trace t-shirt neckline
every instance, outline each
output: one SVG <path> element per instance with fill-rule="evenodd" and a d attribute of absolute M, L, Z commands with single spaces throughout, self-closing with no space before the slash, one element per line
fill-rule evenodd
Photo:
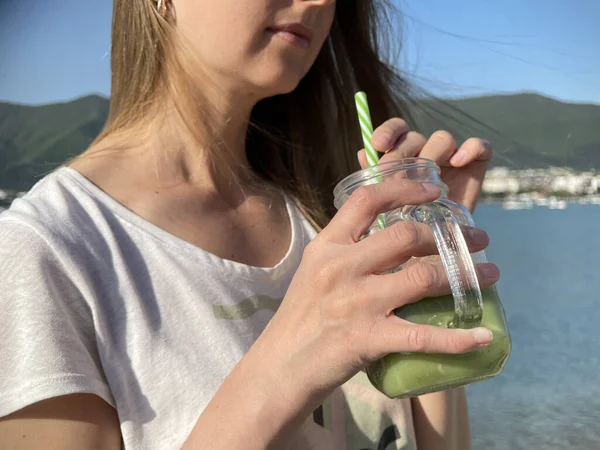
<path fill-rule="evenodd" d="M 287 252 L 277 264 L 271 267 L 262 267 L 249 265 L 220 257 L 165 230 L 143 218 L 120 203 L 75 169 L 66 166 L 58 169 L 55 173 L 58 177 L 62 174 L 82 188 L 90 197 L 119 217 L 135 227 L 143 233 L 160 241 L 170 246 L 175 247 L 206 261 L 215 268 L 221 268 L 228 271 L 236 271 L 239 275 L 252 276 L 261 274 L 268 275 L 272 277 L 287 270 L 292 265 L 297 265 L 302 253 L 304 237 L 301 214 L 291 199 L 283 192 L 288 218 L 291 230 L 291 237 Z"/>

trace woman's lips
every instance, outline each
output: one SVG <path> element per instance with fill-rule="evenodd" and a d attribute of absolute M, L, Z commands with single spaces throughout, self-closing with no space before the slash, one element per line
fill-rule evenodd
<path fill-rule="evenodd" d="M 268 28 L 270 29 L 268 30 L 284 41 L 290 44 L 303 48 L 309 48 L 314 33 L 308 28 L 300 24 L 286 24 Z"/>

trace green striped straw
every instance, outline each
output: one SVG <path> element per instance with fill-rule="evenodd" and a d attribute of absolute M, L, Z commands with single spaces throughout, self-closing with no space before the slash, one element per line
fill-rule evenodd
<path fill-rule="evenodd" d="M 368 166 L 371 167 L 377 165 L 379 161 L 379 157 L 377 152 L 372 145 L 373 127 L 366 93 L 361 91 L 355 94 L 355 100 L 361 132 L 366 154 Z M 383 214 L 378 215 L 378 227 L 380 230 L 385 228 L 385 218 Z M 382 182 L 381 177 L 377 176 L 376 179 L 377 182 Z"/>

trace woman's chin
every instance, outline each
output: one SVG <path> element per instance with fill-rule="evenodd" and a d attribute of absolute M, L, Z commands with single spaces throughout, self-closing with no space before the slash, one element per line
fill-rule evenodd
<path fill-rule="evenodd" d="M 270 84 L 265 84 L 260 87 L 265 97 L 272 97 L 272 96 L 288 94 L 295 90 L 299 83 L 299 79 L 292 82 L 282 82 L 281 80 L 277 80 Z"/>
<path fill-rule="evenodd" d="M 304 74 L 301 75 L 291 70 L 283 71 L 277 71 L 271 74 L 262 73 L 260 79 L 255 80 L 254 84 L 257 89 L 268 94 L 268 96 L 280 95 L 289 93 L 295 90 L 298 86 Z"/>

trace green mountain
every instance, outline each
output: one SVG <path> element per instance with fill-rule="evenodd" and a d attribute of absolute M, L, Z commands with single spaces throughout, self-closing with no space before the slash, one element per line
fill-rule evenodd
<path fill-rule="evenodd" d="M 108 114 L 108 100 L 98 96 L 88 96 L 71 102 L 39 106 L 27 106 L 0 102 L 0 189 L 27 190 L 43 175 L 68 159 L 81 153 L 101 130 Z"/>
<path fill-rule="evenodd" d="M 600 167 L 600 105 L 564 103 L 541 95 L 525 94 L 487 96 L 447 101 L 430 101 L 419 111 L 418 120 L 424 132 L 430 132 L 440 128 L 452 130 L 459 141 L 472 136 L 482 137 L 492 142 L 495 150 L 494 164 L 517 168 L 542 168 L 550 166 L 563 166 L 581 170 Z"/>
<path fill-rule="evenodd" d="M 568 166 L 577 169 L 600 168 L 600 105 L 573 104 L 561 102 L 535 94 L 516 94 L 488 96 L 450 100 L 424 100 L 415 104 L 416 118 L 420 130 L 427 134 L 439 129 L 448 129 L 461 141 L 471 136 L 483 137 L 491 141 L 495 149 L 494 164 L 517 168 L 542 168 L 550 166 Z M 71 102 L 39 106 L 27 106 L 0 102 L 0 189 L 27 190 L 42 176 L 61 163 L 84 150 L 101 130 L 108 113 L 108 100 L 98 96 L 87 96 Z"/>

